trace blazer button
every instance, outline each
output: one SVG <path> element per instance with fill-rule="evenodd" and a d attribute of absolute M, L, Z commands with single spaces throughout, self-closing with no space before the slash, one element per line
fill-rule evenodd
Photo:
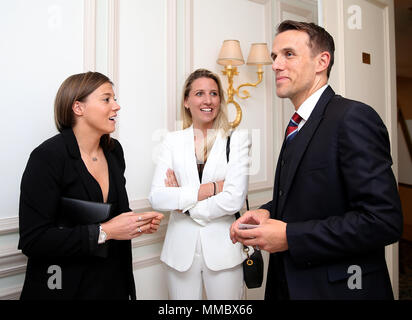
<path fill-rule="evenodd" d="M 282 168 L 285 164 L 285 160 L 282 159 L 281 162 L 281 163 Z"/>
<path fill-rule="evenodd" d="M 284 193 L 283 190 L 279 190 L 279 195 L 280 197 L 283 196 Z"/>

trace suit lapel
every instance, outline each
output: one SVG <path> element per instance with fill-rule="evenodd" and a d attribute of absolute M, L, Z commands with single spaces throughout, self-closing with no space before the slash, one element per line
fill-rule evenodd
<path fill-rule="evenodd" d="M 282 217 L 282 211 L 288 195 L 295 175 L 302 158 L 316 130 L 322 121 L 325 109 L 330 100 L 335 94 L 332 88 L 328 86 L 320 98 L 312 112 L 309 118 L 298 134 L 294 139 L 293 144 L 293 156 L 289 165 L 288 172 L 284 189 L 285 196 L 279 200 L 279 212 Z M 285 141 L 282 147 L 282 153 L 285 146 Z"/>

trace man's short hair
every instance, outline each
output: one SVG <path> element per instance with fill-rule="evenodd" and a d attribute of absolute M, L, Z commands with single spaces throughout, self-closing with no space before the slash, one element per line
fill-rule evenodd
<path fill-rule="evenodd" d="M 334 56 L 335 46 L 333 38 L 325 29 L 313 23 L 300 22 L 296 21 L 289 20 L 285 20 L 278 26 L 277 30 L 277 34 L 290 30 L 294 30 L 303 31 L 307 33 L 309 37 L 309 45 L 314 55 L 325 51 L 329 52 L 330 56 L 330 62 L 327 71 L 327 77 L 329 78 L 332 67 L 334 63 Z"/>

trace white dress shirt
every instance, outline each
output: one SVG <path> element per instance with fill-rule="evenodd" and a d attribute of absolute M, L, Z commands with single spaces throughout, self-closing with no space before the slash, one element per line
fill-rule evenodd
<path fill-rule="evenodd" d="M 312 112 L 319 100 L 321 96 L 328 86 L 328 84 L 326 84 L 315 92 L 308 98 L 306 99 L 298 109 L 297 112 L 302 119 L 298 126 L 298 131 L 300 130 L 309 118 Z"/>

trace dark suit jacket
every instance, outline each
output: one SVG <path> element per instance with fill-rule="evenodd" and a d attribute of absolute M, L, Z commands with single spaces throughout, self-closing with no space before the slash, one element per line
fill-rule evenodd
<path fill-rule="evenodd" d="M 271 217 L 288 223 L 286 232 L 289 250 L 279 255 L 282 262 L 291 299 L 382 299 L 393 298 L 384 255 L 384 247 L 399 240 L 402 230 L 402 215 L 397 186 L 391 167 L 392 163 L 387 130 L 377 113 L 371 107 L 359 102 L 349 100 L 336 95 L 329 86 L 321 96 L 310 117 L 289 146 L 291 154 L 288 162 L 284 160 L 285 144 L 282 148 L 276 171 L 273 200 L 261 208 L 271 211 Z M 349 289 L 348 279 L 352 274 L 347 271 L 351 265 L 358 265 L 362 271 L 361 284 L 362 289 Z M 266 299 L 271 299 L 275 297 L 274 258 L 271 254 L 266 290 Z M 287 172 L 287 179 L 280 185 L 280 170 Z"/>
<path fill-rule="evenodd" d="M 26 276 L 21 299 L 72 299 L 83 298 L 87 299 L 112 298 L 135 298 L 135 290 L 132 269 L 131 241 L 120 241 L 110 240 L 102 245 L 98 245 L 99 224 L 87 225 L 78 225 L 72 228 L 58 227 L 60 197 L 66 197 L 103 203 L 103 196 L 99 185 L 89 172 L 81 158 L 76 138 L 71 129 L 67 129 L 43 143 L 32 152 L 21 181 L 21 189 L 19 215 L 20 236 L 19 247 L 28 258 Z M 122 147 L 119 142 L 113 139 L 114 146 L 111 150 L 104 148 L 110 174 L 110 188 L 114 189 L 116 202 L 112 205 L 116 208 L 111 217 L 130 210 L 125 185 L 124 171 L 125 165 Z M 49 273 L 48 268 L 53 265 L 61 267 L 62 283 L 62 290 L 49 290 L 48 281 L 55 273 Z M 98 249 L 106 245 L 108 254 L 103 258 Z"/>

